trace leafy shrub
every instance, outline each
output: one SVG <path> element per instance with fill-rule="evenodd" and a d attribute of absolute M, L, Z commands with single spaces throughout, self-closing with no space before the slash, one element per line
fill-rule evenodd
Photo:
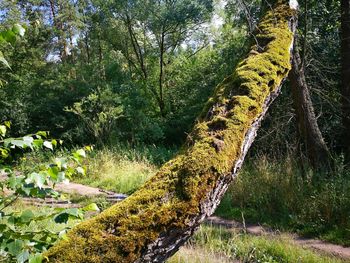
<path fill-rule="evenodd" d="M 53 209 L 38 211 L 37 212 L 32 209 L 27 209 L 17 212 L 14 206 L 17 200 L 22 197 L 44 198 L 48 197 L 57 198 L 61 195 L 53 189 L 56 183 L 65 182 L 75 174 L 85 174 L 85 168 L 81 167 L 81 162 L 86 156 L 85 150 L 91 150 L 91 146 L 76 151 L 67 156 L 53 159 L 51 164 L 42 166 L 37 171 L 29 171 L 13 170 L 11 165 L 20 155 L 29 150 L 34 151 L 41 151 L 45 149 L 53 150 L 61 141 L 47 139 L 48 132 L 40 132 L 22 137 L 18 138 L 5 138 L 7 131 L 10 126 L 10 122 L 6 122 L 5 125 L 0 125 L 0 175 L 2 178 L 0 181 L 0 261 L 4 260 L 20 262 L 41 262 L 42 259 L 40 253 L 49 247 L 73 225 L 72 221 L 76 222 L 83 219 L 84 212 L 99 210 L 95 204 L 91 204 L 81 209 L 74 208 L 66 209 Z M 59 228 L 45 227 L 36 227 L 39 225 L 44 226 L 48 224 L 60 224 Z"/>

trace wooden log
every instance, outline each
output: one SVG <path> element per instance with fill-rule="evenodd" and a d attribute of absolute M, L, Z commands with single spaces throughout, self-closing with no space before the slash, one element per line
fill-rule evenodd
<path fill-rule="evenodd" d="M 256 36 L 257 43 L 251 47 L 251 52 L 238 66 L 230 77 L 224 80 L 216 89 L 179 154 L 163 166 L 158 173 L 136 192 L 125 200 L 113 206 L 94 218 L 83 222 L 70 231 L 65 239 L 60 241 L 44 254 L 49 262 L 104 262 L 163 262 L 177 251 L 193 234 L 202 222 L 215 211 L 223 195 L 241 167 L 245 156 L 256 136 L 257 131 L 270 105 L 279 94 L 281 86 L 291 67 L 291 52 L 296 24 L 296 10 L 291 7 L 295 0 L 291 3 L 286 0 L 275 0 L 260 22 Z"/>

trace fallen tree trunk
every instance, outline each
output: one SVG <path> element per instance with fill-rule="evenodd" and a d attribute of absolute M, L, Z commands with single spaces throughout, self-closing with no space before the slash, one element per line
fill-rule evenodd
<path fill-rule="evenodd" d="M 252 47 L 249 56 L 239 64 L 234 73 L 218 86 L 182 149 L 176 157 L 164 165 L 157 174 L 135 193 L 125 200 L 113 206 L 97 216 L 80 224 L 68 233 L 67 238 L 54 245 L 45 255 L 49 262 L 163 262 L 172 255 L 189 239 L 205 218 L 213 213 L 224 193 L 242 165 L 244 158 L 254 139 L 258 128 L 270 105 L 279 93 L 283 81 L 287 76 L 291 66 L 291 52 L 296 21 L 296 11 L 290 7 L 287 0 L 275 0 L 270 11 L 269 9 L 259 25 L 256 37 L 257 43 Z"/>

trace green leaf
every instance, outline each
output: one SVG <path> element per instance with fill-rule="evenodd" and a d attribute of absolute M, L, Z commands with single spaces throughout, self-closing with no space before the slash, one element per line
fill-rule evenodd
<path fill-rule="evenodd" d="M 66 173 L 64 172 L 60 172 L 59 171 L 58 176 L 57 182 L 60 182 L 68 184 L 69 182 L 69 181 L 66 177 Z"/>
<path fill-rule="evenodd" d="M 16 256 L 17 262 L 18 263 L 24 263 L 28 260 L 30 255 L 28 250 L 25 250 L 23 251 Z"/>
<path fill-rule="evenodd" d="M 31 173 L 25 181 L 27 184 L 34 183 L 36 187 L 42 188 L 44 185 L 46 180 L 46 176 L 43 174 L 41 174 L 34 172 L 32 173 Z"/>
<path fill-rule="evenodd" d="M 24 246 L 24 242 L 21 240 L 16 239 L 16 240 L 8 244 L 7 243 L 7 248 L 9 253 L 14 256 L 16 256 L 20 254 Z"/>
<path fill-rule="evenodd" d="M 50 167 L 47 171 L 49 175 L 53 180 L 57 180 L 58 179 L 58 175 L 60 170 L 58 166 L 54 166 Z"/>
<path fill-rule="evenodd" d="M 57 140 L 53 139 L 52 141 L 51 139 L 51 142 L 53 146 L 53 147 L 57 147 Z"/>
<path fill-rule="evenodd" d="M 15 175 L 13 175 L 9 177 L 7 181 L 7 185 L 10 189 L 14 190 L 15 189 L 23 183 L 23 178 L 14 176 Z"/>
<path fill-rule="evenodd" d="M 53 146 L 51 142 L 49 141 L 44 141 L 43 145 L 45 145 L 43 146 L 49 149 L 53 150 Z"/>
<path fill-rule="evenodd" d="M 31 255 L 29 259 L 29 263 L 42 263 L 43 260 L 43 256 L 40 254 L 34 254 L 36 255 Z"/>
<path fill-rule="evenodd" d="M 85 157 L 84 158 L 86 157 L 86 153 L 84 149 L 80 149 L 76 151 L 77 155 L 81 157 Z"/>
<path fill-rule="evenodd" d="M 48 136 L 48 132 L 44 131 L 39 131 L 35 134 L 41 136 L 45 138 L 49 137 Z"/>
<path fill-rule="evenodd" d="M 0 50 L 0 62 L 8 68 L 11 69 L 10 65 L 9 64 L 5 58 L 2 52 Z"/>
<path fill-rule="evenodd" d="M 16 36 L 15 32 L 14 32 L 11 30 L 5 30 L 7 31 L 2 31 L 1 34 L 2 38 L 7 42 L 13 45 L 16 41 Z"/>
<path fill-rule="evenodd" d="M 24 144 L 32 149 L 33 149 L 33 141 L 34 141 L 33 137 L 29 136 L 25 136 L 24 138 L 23 136 L 23 140 Z"/>
<path fill-rule="evenodd" d="M 89 152 L 93 151 L 93 146 L 89 145 L 84 147 L 87 152 Z"/>
<path fill-rule="evenodd" d="M 1 148 L 0 149 L 0 155 L 1 159 L 7 159 L 9 156 L 9 151 L 7 149 Z"/>
<path fill-rule="evenodd" d="M 12 29 L 12 31 L 16 34 L 20 35 L 22 38 L 24 35 L 26 30 L 19 24 L 15 24 Z"/>
<path fill-rule="evenodd" d="M 67 223 L 69 218 L 71 217 L 75 218 L 79 218 L 81 219 L 83 218 L 83 214 L 82 213 L 79 209 L 75 208 L 69 208 L 71 209 L 66 209 L 59 214 L 54 218 L 54 221 L 57 223 Z"/>
<path fill-rule="evenodd" d="M 7 129 L 5 125 L 0 125 L 0 134 L 1 136 L 5 136 L 6 134 Z"/>
<path fill-rule="evenodd" d="M 21 222 L 25 223 L 29 223 L 35 216 L 33 212 L 30 210 L 26 210 L 24 211 L 23 211 L 20 217 Z"/>
<path fill-rule="evenodd" d="M 4 124 L 6 127 L 10 129 L 11 127 L 11 122 L 9 121 L 5 121 Z"/>
<path fill-rule="evenodd" d="M 82 210 L 86 212 L 91 211 L 98 211 L 96 212 L 100 211 L 100 210 L 97 205 L 96 203 L 92 203 L 82 208 Z"/>
<path fill-rule="evenodd" d="M 43 145 L 44 141 L 41 139 L 35 139 L 33 142 L 33 146 L 38 149 L 41 149 Z"/>
<path fill-rule="evenodd" d="M 67 159 L 65 158 L 55 158 L 54 163 L 56 164 L 59 169 L 59 170 L 66 169 L 67 167 Z"/>
<path fill-rule="evenodd" d="M 14 139 L 10 138 L 11 139 L 6 139 L 5 142 L 5 144 L 7 144 L 11 145 L 11 149 L 12 148 L 16 147 L 24 149 L 27 146 L 23 140 L 18 139 Z"/>

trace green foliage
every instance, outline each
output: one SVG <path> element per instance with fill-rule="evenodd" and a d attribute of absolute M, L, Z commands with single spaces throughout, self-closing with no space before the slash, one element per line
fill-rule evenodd
<path fill-rule="evenodd" d="M 51 209 L 42 209 L 37 212 L 35 208 L 19 211 L 13 211 L 8 208 L 5 210 L 1 210 L 0 223 L 1 234 L 0 235 L 0 260 L 7 260 L 7 262 L 42 262 L 41 252 L 46 250 L 50 246 L 56 242 L 60 238 L 64 238 L 65 233 L 73 226 L 84 218 L 84 212 L 94 211 L 98 211 L 97 207 L 92 204 L 81 209 L 65 209 L 61 208 Z"/>
<path fill-rule="evenodd" d="M 35 151 L 52 150 L 62 143 L 61 141 L 47 139 L 48 133 L 42 131 L 19 138 L 6 138 L 6 133 L 11 124 L 7 122 L 0 126 L 0 149 L 2 154 L 0 160 L 0 173 L 1 177 L 0 186 L 0 260 L 6 259 L 18 262 L 41 262 L 42 259 L 40 253 L 45 250 L 69 229 L 72 227 L 71 220 L 82 220 L 85 212 L 98 210 L 97 205 L 91 204 L 81 209 L 56 209 L 40 211 L 36 212 L 29 209 L 19 212 L 14 209 L 11 209 L 19 198 L 24 197 L 46 198 L 48 197 L 57 198 L 61 195 L 53 189 L 56 183 L 63 182 L 68 182 L 68 179 L 77 174 L 84 175 L 86 170 L 80 164 L 86 156 L 86 150 L 90 151 L 91 147 L 80 149 L 65 157 L 56 157 L 49 165 L 45 165 L 36 170 L 30 172 L 12 169 L 11 165 L 23 153 L 28 150 Z M 50 219 L 53 223 L 65 225 L 59 231 L 55 231 L 48 227 L 40 229 L 33 229 L 33 225 L 42 225 L 49 224 Z"/>
<path fill-rule="evenodd" d="M 93 140 L 97 142 L 101 145 L 109 139 L 109 136 L 113 129 L 116 129 L 116 121 L 122 117 L 123 109 L 120 103 L 120 98 L 109 89 L 99 90 L 90 94 L 79 102 L 74 103 L 72 107 L 65 109 L 69 112 L 76 114 L 80 119 L 84 127 L 82 133 L 89 137 Z"/>
<path fill-rule="evenodd" d="M 0 45 L 6 43 L 12 44 L 12 45 L 16 42 L 17 36 L 23 37 L 25 32 L 25 29 L 20 24 L 16 24 L 11 28 L 6 30 L 0 31 Z M 0 49 L 0 62 L 8 68 L 10 68 L 10 66 Z M 0 81 L 0 85 L 1 87 L 1 83 Z"/>
<path fill-rule="evenodd" d="M 7 45 L 5 44 L 11 45 L 15 44 L 16 41 L 18 36 L 23 38 L 25 31 L 25 29 L 20 24 L 16 24 L 12 26 L 12 28 L 0 31 L 0 67 L 2 66 L 1 65 L 11 69 L 11 68 L 2 51 L 2 46 Z M 5 84 L 4 80 L 0 78 L 0 88 Z"/>

